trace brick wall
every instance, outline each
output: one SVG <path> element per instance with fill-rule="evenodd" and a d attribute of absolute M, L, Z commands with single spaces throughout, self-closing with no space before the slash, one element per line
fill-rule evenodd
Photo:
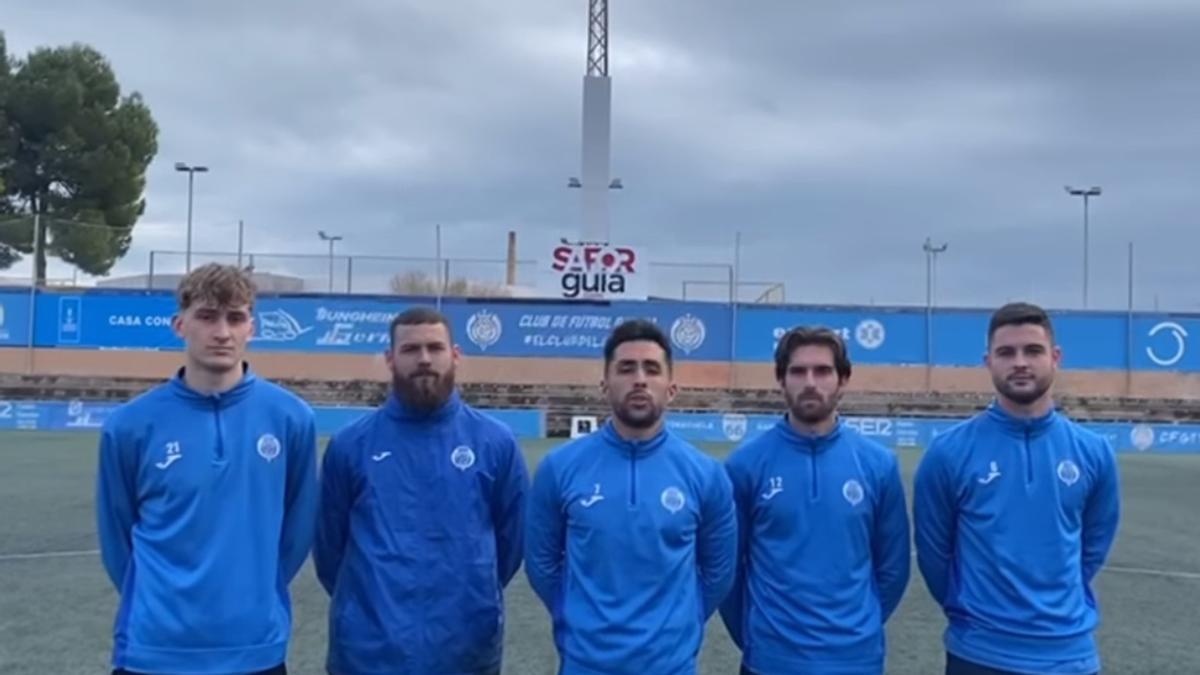
<path fill-rule="evenodd" d="M 167 377 L 181 364 L 181 354 L 176 352 L 39 349 L 0 348 L 0 373 L 29 373 L 31 357 L 33 373 L 57 375 L 145 377 Z M 529 384 L 596 384 L 601 379 L 600 359 L 561 359 L 469 357 L 463 361 L 459 379 L 465 382 Z M 1123 396 L 1200 399 L 1200 374 L 1135 372 L 1128 384 L 1124 371 L 1062 371 L 1056 390 L 1063 394 L 1097 396 Z M 317 354 L 313 353 L 252 353 L 252 366 L 265 377 L 328 380 L 387 380 L 383 355 Z M 775 388 L 773 367 L 765 363 L 684 362 L 677 365 L 677 379 L 683 386 L 700 387 Z M 924 367 L 887 367 L 855 366 L 851 388 L 861 391 L 894 392 L 925 392 L 927 373 Z M 985 370 L 981 368 L 937 368 L 932 374 L 933 389 L 944 392 L 991 392 L 991 385 Z"/>

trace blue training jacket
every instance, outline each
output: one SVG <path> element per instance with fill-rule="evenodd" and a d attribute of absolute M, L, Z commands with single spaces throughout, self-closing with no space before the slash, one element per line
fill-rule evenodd
<path fill-rule="evenodd" d="M 919 466 L 914 484 L 914 528 L 919 567 L 930 591 L 949 619 L 944 641 L 947 650 L 964 659 L 995 668 L 1022 672 L 1093 673 L 1101 668 L 1093 634 L 1100 618 L 1091 582 L 1103 564 L 1115 538 L 1119 517 L 1119 479 L 1114 451 L 1106 440 L 1054 412 L 1035 419 L 1014 418 L 993 402 L 987 410 L 934 438 Z"/>
<path fill-rule="evenodd" d="M 330 595 L 328 671 L 340 675 L 415 673 L 442 675 L 498 673 L 501 667 L 505 613 L 503 591 L 522 562 L 524 501 L 528 490 L 528 476 L 522 453 L 508 427 L 464 403 L 456 391 L 448 402 L 430 414 L 407 408 L 394 394 L 378 409 L 341 430 L 331 439 L 323 460 L 321 483 L 322 506 L 313 558 L 319 581 Z"/>
<path fill-rule="evenodd" d="M 114 410 L 101 429 L 95 508 L 103 566 L 121 596 L 114 626 L 113 666 L 133 671 L 202 674 L 223 674 L 263 670 L 284 663 L 293 622 L 288 586 L 307 558 L 313 536 L 318 496 L 314 413 L 303 400 L 247 370 L 239 384 L 225 393 L 206 395 L 190 389 L 178 375 Z"/>
<path fill-rule="evenodd" d="M 722 618 L 736 644 L 743 650 L 743 664 L 757 675 L 882 673 L 886 654 L 884 625 L 899 604 L 910 577 L 910 534 L 906 500 L 895 453 L 839 422 L 830 433 L 815 437 L 796 432 L 785 416 L 773 427 L 736 450 L 726 462 L 739 512 L 739 572 L 736 586 L 720 609 Z"/>
<path fill-rule="evenodd" d="M 595 432 L 555 449 L 539 464 L 533 481 L 526 535 L 526 572 L 533 588 L 550 612 L 563 675 L 672 675 L 694 673 L 706 622 L 730 589 L 735 574 L 736 520 L 729 480 L 719 463 L 664 429 L 647 441 L 623 440 L 609 421 Z"/>

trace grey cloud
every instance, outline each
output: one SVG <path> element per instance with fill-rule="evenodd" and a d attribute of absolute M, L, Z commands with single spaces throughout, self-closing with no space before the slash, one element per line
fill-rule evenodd
<path fill-rule="evenodd" d="M 613 237 L 642 245 L 651 259 L 732 263 L 733 230 L 742 230 L 745 277 L 787 282 L 790 299 L 817 302 L 923 302 L 922 240 L 928 234 L 952 244 L 939 263 L 939 300 L 952 304 L 993 304 L 1020 293 L 1057 306 L 1079 304 L 1081 213 L 1062 184 L 1102 184 L 1106 194 L 1093 203 L 1092 305 L 1125 306 L 1125 243 L 1138 240 L 1138 298 L 1192 309 L 1196 169 L 1200 6 L 1184 2 L 812 3 L 766 0 L 742 6 L 662 0 L 650 4 L 612 0 L 613 170 L 628 186 L 613 195 Z M 5 29 L 13 52 L 80 39 L 110 55 L 125 86 L 143 91 L 163 127 L 160 156 L 150 174 L 148 227 L 123 269 L 141 267 L 146 246 L 181 245 L 186 182 L 170 168 L 175 160 L 209 163 L 214 170 L 197 183 L 198 242 L 226 247 L 236 219 L 247 220 L 252 247 L 320 253 L 316 228 L 345 231 L 345 251 L 431 255 L 434 223 L 442 223 L 445 249 L 457 256 L 498 256 L 507 229 L 518 229 L 524 256 L 573 231 L 579 206 L 564 181 L 577 172 L 586 2 L 348 2 L 334 12 L 317 2 L 152 4 L 122 0 L 103 7 L 63 0 L 9 10 Z M 664 283 L 678 292 L 680 272 Z"/>

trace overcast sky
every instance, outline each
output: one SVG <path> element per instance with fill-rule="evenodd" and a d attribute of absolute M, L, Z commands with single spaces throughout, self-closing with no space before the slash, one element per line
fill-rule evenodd
<path fill-rule="evenodd" d="M 1125 308 L 1127 243 L 1136 241 L 1136 306 L 1200 310 L 1200 216 L 1200 4 L 1190 0 L 1007 0 L 1003 2 L 809 3 L 769 0 L 745 3 L 611 0 L 612 165 L 626 189 L 612 193 L 612 239 L 640 246 L 650 260 L 731 263 L 735 230 L 743 232 L 742 278 L 784 284 L 789 302 L 923 304 L 925 293 L 924 237 L 950 243 L 937 268 L 939 304 L 990 306 L 1018 296 L 1059 308 L 1082 305 L 1082 204 L 1064 193 L 1064 184 L 1103 187 L 1091 210 L 1091 306 Z M 579 174 L 581 93 L 586 47 L 587 0 L 382 0 L 153 3 L 131 0 L 12 0 L 0 12 L 11 55 L 22 56 L 37 46 L 85 42 L 109 56 L 125 91 L 141 91 L 160 126 L 160 151 L 148 175 L 147 207 L 131 252 L 113 274 L 145 272 L 150 250 L 184 250 L 187 189 L 175 161 L 209 165 L 212 172 L 196 179 L 194 249 L 234 251 L 237 220 L 245 220 L 247 251 L 322 254 L 318 228 L 344 236 L 339 253 L 432 257 L 437 222 L 443 225 L 443 250 L 451 257 L 503 257 L 507 230 L 517 230 L 520 258 L 545 258 L 553 241 L 578 234 L 579 192 L 565 188 L 567 177 Z M 723 279 L 721 270 L 660 270 L 656 293 L 679 292 L 681 279 Z M 454 272 L 499 277 L 499 267 L 462 267 Z M 380 272 L 384 263 L 362 260 L 358 273 Z M 715 295 L 722 289 L 694 287 L 688 293 Z M 320 278 L 325 262 L 303 272 Z"/>

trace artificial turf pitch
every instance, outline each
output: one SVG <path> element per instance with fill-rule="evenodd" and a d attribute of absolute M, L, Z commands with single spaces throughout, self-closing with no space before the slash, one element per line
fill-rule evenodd
<path fill-rule="evenodd" d="M 96 553 L 93 507 L 96 435 L 84 432 L 0 432 L 0 621 L 0 673 L 94 674 L 107 672 L 115 598 Z M 1095 585 L 1103 616 L 1099 637 L 1105 673 L 1200 673 L 1200 455 L 1121 455 L 1123 518 L 1115 549 Z M 914 563 L 906 597 L 888 627 L 888 673 L 930 675 L 941 672 L 944 663 L 941 641 L 944 619 L 930 600 Z M 557 672 L 548 616 L 529 588 L 522 569 L 507 592 L 505 675 L 539 675 Z M 296 618 L 288 665 L 290 673 L 324 673 L 327 600 L 308 564 L 292 586 Z M 701 674 L 736 674 L 739 654 L 716 616 L 709 623 L 701 657 Z M 531 472 L 545 453 L 562 440 L 525 441 L 524 448 Z M 921 451 L 905 449 L 900 454 L 910 500 L 912 475 Z M 722 458 L 732 447 L 726 444 L 703 446 L 706 451 Z"/>

